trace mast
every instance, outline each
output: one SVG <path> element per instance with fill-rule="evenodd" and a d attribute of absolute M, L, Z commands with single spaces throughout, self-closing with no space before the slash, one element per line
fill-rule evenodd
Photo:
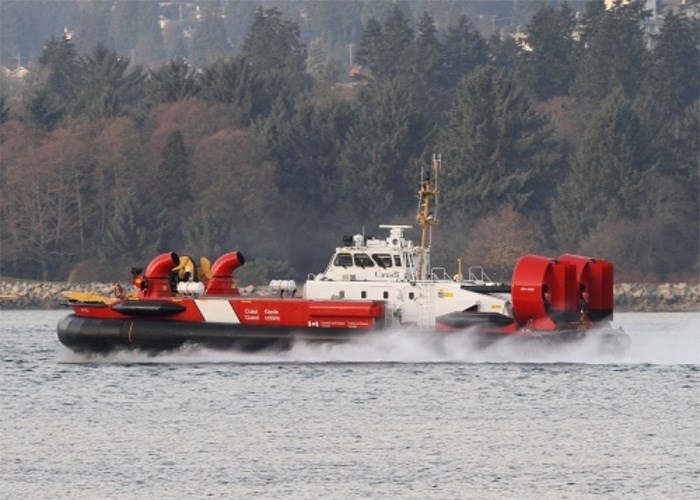
<path fill-rule="evenodd" d="M 439 173 L 441 166 L 441 155 L 433 154 L 432 165 L 433 176 L 429 170 L 422 179 L 419 192 L 419 209 L 416 218 L 421 228 L 420 256 L 419 271 L 419 279 L 426 279 L 426 268 L 430 267 L 430 262 L 429 258 L 432 232 L 431 228 L 437 222 L 436 218 L 431 209 L 431 199 L 434 198 L 437 209 L 437 198 L 439 193 L 438 184 Z"/>

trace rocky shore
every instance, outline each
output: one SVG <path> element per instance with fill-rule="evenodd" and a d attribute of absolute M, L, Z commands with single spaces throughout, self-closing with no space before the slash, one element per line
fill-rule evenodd
<path fill-rule="evenodd" d="M 700 284 L 674 283 L 644 284 L 619 283 L 615 285 L 615 310 L 619 312 L 667 312 L 700 311 Z M 62 294 L 63 291 L 72 291 L 89 292 L 110 296 L 113 292 L 114 285 L 110 283 L 88 283 L 0 281 L 0 309 L 56 309 L 65 307 L 66 301 Z M 244 293 L 259 293 L 267 287 L 246 287 Z"/>

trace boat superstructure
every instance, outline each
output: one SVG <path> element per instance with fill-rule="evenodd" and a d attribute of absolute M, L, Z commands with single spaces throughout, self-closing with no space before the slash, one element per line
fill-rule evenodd
<path fill-rule="evenodd" d="M 437 183 L 442 160 L 438 155 L 433 157 L 432 172 L 423 176 L 419 193 L 419 208 L 417 218 L 421 231 L 421 242 L 416 245 L 405 237 L 405 232 L 413 227 L 409 225 L 384 225 L 378 226 L 389 233 L 385 238 L 367 237 L 361 234 L 344 237 L 343 246 L 337 248 L 324 272 L 316 275 L 310 275 L 305 286 L 305 297 L 312 299 L 378 300 L 384 302 L 387 310 L 387 323 L 394 325 L 414 325 L 424 328 L 434 328 L 436 317 L 457 311 L 467 310 L 499 314 L 511 318 L 510 288 L 489 282 L 463 281 L 458 275 L 456 280 L 449 276 L 444 268 L 431 268 L 431 230 L 437 220 L 433 212 L 439 192 Z M 473 291 L 477 286 L 479 291 Z"/>

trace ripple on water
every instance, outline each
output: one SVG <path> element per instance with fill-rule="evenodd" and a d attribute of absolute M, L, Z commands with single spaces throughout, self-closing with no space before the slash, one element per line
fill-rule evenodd
<path fill-rule="evenodd" d="M 65 313 L 36 318 L 18 313 L 3 319 L 8 328 L 1 331 L 0 355 L 4 397 L 0 398 L 0 433 L 3 437 L 3 465 L 0 478 L 4 493 L 19 498 L 89 497 L 146 498 L 218 497 L 369 498 L 693 498 L 699 489 L 697 416 L 700 412 L 697 337 L 682 329 L 674 335 L 673 316 L 661 316 L 645 323 L 644 315 L 616 316 L 633 326 L 633 351 L 618 360 L 583 349 L 520 353 L 510 348 L 474 353 L 465 342 L 446 346 L 411 335 L 392 334 L 393 346 L 384 339 L 336 348 L 298 347 L 290 353 L 250 355 L 191 349 L 154 357 L 134 352 L 104 357 L 79 357 L 57 345 L 53 323 Z"/>

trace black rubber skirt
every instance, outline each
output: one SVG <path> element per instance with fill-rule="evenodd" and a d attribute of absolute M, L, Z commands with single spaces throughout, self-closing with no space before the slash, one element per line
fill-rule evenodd
<path fill-rule="evenodd" d="M 104 353 L 121 349 L 136 349 L 155 352 L 167 351 L 179 348 L 186 344 L 193 344 L 215 349 L 229 349 L 245 351 L 274 350 L 285 350 L 290 348 L 293 341 L 297 340 L 321 342 L 341 342 L 350 340 L 363 334 L 365 330 L 349 329 L 333 329 L 254 326 L 223 323 L 194 323 L 142 318 L 126 319 L 98 319 L 81 317 L 71 314 L 60 321 L 57 328 L 59 341 L 74 352 L 83 353 Z"/>

